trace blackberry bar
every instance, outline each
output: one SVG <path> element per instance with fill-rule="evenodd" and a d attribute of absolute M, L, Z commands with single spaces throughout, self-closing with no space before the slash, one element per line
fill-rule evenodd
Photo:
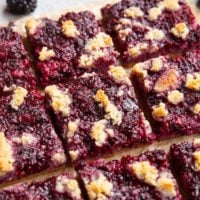
<path fill-rule="evenodd" d="M 68 173 L 64 173 L 64 174 L 46 179 L 46 180 L 35 182 L 28 184 L 27 183 L 15 185 L 5 189 L 1 190 L 0 191 L 0 200 L 4 200 L 8 199 L 13 200 L 20 200 L 18 199 L 27 200 L 31 200 L 35 199 L 39 200 L 46 199 L 57 199 L 62 200 L 60 199 L 75 200 L 82 200 L 81 194 L 81 190 L 80 189 L 77 181 L 73 175 Z"/>
<path fill-rule="evenodd" d="M 103 21 L 107 31 L 113 37 L 116 44 L 122 53 L 123 61 L 128 64 L 137 61 L 144 61 L 151 57 L 171 52 L 180 52 L 186 49 L 191 48 L 199 47 L 200 37 L 200 28 L 196 21 L 191 9 L 184 0 L 123 0 L 115 4 L 109 4 L 102 9 Z"/>
<path fill-rule="evenodd" d="M 165 152 L 161 150 L 157 150 L 153 151 L 149 151 L 137 157 L 133 157 L 129 156 L 124 157 L 120 160 L 114 160 L 107 163 L 103 159 L 87 163 L 82 163 L 77 166 L 77 169 L 87 192 L 90 200 L 100 199 L 119 200 L 125 199 L 130 200 L 141 200 L 145 199 L 152 200 L 181 200 L 182 198 L 179 192 L 177 184 L 175 179 L 170 171 L 169 164 L 167 160 L 167 156 Z"/>
<path fill-rule="evenodd" d="M 28 54 L 23 45 L 23 41 L 21 36 L 17 33 L 13 31 L 14 26 L 11 24 L 7 27 L 0 27 L 0 95 L 4 92 L 8 92 L 15 85 L 23 87 L 27 89 L 34 89 L 36 86 L 36 79 L 33 72 L 31 68 L 31 62 L 27 54 Z"/>
<path fill-rule="evenodd" d="M 75 76 L 80 73 L 95 66 L 96 67 L 100 65 L 105 66 L 115 63 L 118 53 L 114 51 L 113 44 L 111 37 L 102 31 L 97 20 L 96 20 L 94 15 L 88 11 L 76 13 L 74 12 L 70 12 L 62 16 L 58 20 L 44 19 L 31 19 L 27 21 L 26 26 L 29 39 L 37 61 L 37 66 L 41 75 L 41 81 L 43 85 L 53 84 L 65 81 L 72 76 Z"/>
<path fill-rule="evenodd" d="M 0 169 L 0 183 L 7 181 L 15 180 L 28 175 L 55 167 L 64 164 L 66 160 L 61 142 L 55 132 L 50 119 L 45 110 L 44 101 L 44 97 L 35 90 L 29 91 L 22 87 L 18 86 L 12 90 L 12 94 L 4 96 L 0 98 Z"/>
<path fill-rule="evenodd" d="M 67 142 L 68 151 L 73 161 L 74 161 L 91 156 L 97 156 L 100 154 L 113 152 L 122 147 L 128 147 L 140 144 L 148 143 L 154 140 L 150 125 L 139 108 L 131 82 L 127 75 L 126 71 L 120 66 L 109 66 L 107 69 L 103 68 L 95 70 L 92 72 L 86 72 L 77 78 L 72 79 L 69 84 L 50 85 L 45 88 L 45 92 L 51 108 L 55 114 L 56 122 L 62 135 Z"/>
<path fill-rule="evenodd" d="M 200 132 L 200 62 L 200 51 L 192 51 L 186 53 L 183 55 L 178 55 L 174 57 L 167 56 L 165 57 L 161 56 L 135 65 L 132 70 L 133 75 L 136 76 L 140 86 L 141 92 L 144 96 L 140 98 L 145 100 L 146 105 L 152 117 L 152 121 L 154 125 L 154 132 L 160 137 L 166 137 L 174 135 L 188 135 Z"/>
<path fill-rule="evenodd" d="M 177 176 L 180 180 L 183 190 L 186 194 L 187 199 L 197 200 L 199 199 L 200 187 L 199 189 L 200 179 L 200 141 L 197 137 L 193 142 L 184 142 L 180 144 L 175 144 L 171 146 L 171 154 L 172 160 Z"/>

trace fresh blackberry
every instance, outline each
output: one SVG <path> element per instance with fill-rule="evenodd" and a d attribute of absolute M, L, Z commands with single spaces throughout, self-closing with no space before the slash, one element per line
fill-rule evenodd
<path fill-rule="evenodd" d="M 7 5 L 10 12 L 17 14 L 22 14 L 29 13 L 35 10 L 35 9 L 37 5 L 37 0 L 7 0 Z"/>
<path fill-rule="evenodd" d="M 200 8 L 200 0 L 197 0 L 197 7 Z"/>

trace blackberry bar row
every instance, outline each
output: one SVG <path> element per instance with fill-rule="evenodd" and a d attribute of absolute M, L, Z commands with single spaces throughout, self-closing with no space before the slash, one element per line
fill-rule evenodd
<path fill-rule="evenodd" d="M 107 162 L 102 159 L 96 161 L 84 162 L 80 162 L 76 167 L 78 173 L 78 177 L 70 173 L 66 173 L 41 181 L 36 182 L 19 184 L 2 190 L 0 190 L 0 200 L 10 199 L 14 200 L 21 199 L 64 199 L 79 200 L 83 199 L 98 200 L 113 200 L 117 199 L 122 200 L 140 200 L 144 199 L 153 200 L 166 200 L 199 199 L 200 169 L 200 143 L 199 139 L 196 139 L 192 142 L 185 142 L 172 145 L 169 154 L 162 150 L 148 151 L 138 156 L 125 156 L 118 160 L 114 160 Z M 178 179 L 178 185 L 176 178 Z"/>

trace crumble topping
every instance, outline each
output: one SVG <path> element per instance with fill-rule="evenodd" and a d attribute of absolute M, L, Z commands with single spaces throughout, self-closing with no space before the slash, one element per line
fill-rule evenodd
<path fill-rule="evenodd" d="M 109 68 L 109 72 L 108 72 L 110 76 L 112 76 L 117 82 L 121 82 L 125 81 L 126 83 L 131 84 L 130 79 L 128 77 L 127 73 L 124 69 L 123 67 L 119 66 L 110 66 Z"/>
<path fill-rule="evenodd" d="M 184 98 L 184 94 L 177 90 L 173 90 L 173 91 L 168 92 L 168 97 L 167 97 L 169 102 L 175 105 L 180 104 L 178 103 L 183 102 Z"/>
<path fill-rule="evenodd" d="M 133 7 L 128 8 L 124 11 L 124 15 L 125 17 L 138 18 L 143 16 L 144 14 L 142 10 L 138 7 L 133 6 Z"/>
<path fill-rule="evenodd" d="M 23 133 L 21 139 L 21 143 L 24 145 L 29 145 L 33 143 L 37 142 L 38 139 L 31 134 L 27 133 Z"/>
<path fill-rule="evenodd" d="M 113 46 L 113 42 L 111 37 L 107 34 L 103 32 L 101 32 L 97 34 L 94 38 L 89 40 L 85 47 L 85 48 L 88 52 L 92 52 L 92 51 L 101 49 L 102 48 L 111 47 Z"/>
<path fill-rule="evenodd" d="M 76 131 L 78 127 L 80 121 L 81 120 L 77 119 L 74 121 L 69 121 L 68 126 L 68 130 L 67 135 L 68 139 L 71 139 L 74 135 L 74 134 Z"/>
<path fill-rule="evenodd" d="M 156 180 L 158 176 L 158 171 L 155 166 L 151 165 L 148 161 L 143 161 L 141 162 L 136 162 L 131 165 L 131 168 L 138 179 L 142 180 L 151 185 L 155 186 L 156 184 Z"/>
<path fill-rule="evenodd" d="M 22 105 L 24 101 L 26 96 L 27 96 L 28 92 L 25 88 L 21 87 L 16 87 L 16 89 L 14 89 L 14 92 L 12 96 L 12 100 L 11 100 L 10 104 L 13 109 L 18 110 L 21 105 Z"/>
<path fill-rule="evenodd" d="M 179 38 L 185 39 L 187 36 L 189 32 L 189 30 L 186 24 L 187 23 L 178 23 L 180 24 L 176 24 L 174 28 L 171 29 L 171 33 L 175 36 Z"/>
<path fill-rule="evenodd" d="M 113 42 L 111 37 L 108 35 L 102 32 L 99 32 L 92 40 L 91 38 L 87 44 L 86 43 L 85 49 L 87 53 L 80 56 L 79 61 L 80 67 L 86 68 L 84 67 L 90 67 L 98 58 L 106 56 L 108 54 L 108 50 L 106 48 L 112 47 L 113 46 Z"/>
<path fill-rule="evenodd" d="M 126 38 L 129 34 L 130 32 L 131 34 L 132 30 L 131 28 L 125 28 L 127 29 L 120 30 L 118 34 L 119 34 L 119 37 L 123 40 L 127 39 Z"/>
<path fill-rule="evenodd" d="M 43 47 L 40 52 L 39 55 L 39 60 L 42 61 L 48 60 L 53 57 L 55 56 L 55 52 L 54 51 L 47 48 L 48 47 Z"/>
<path fill-rule="evenodd" d="M 193 153 L 193 156 L 195 160 L 195 164 L 194 162 L 196 170 L 198 170 L 199 172 L 200 168 L 200 151 L 197 151 Z"/>
<path fill-rule="evenodd" d="M 0 153 L 1 151 L 0 156 L 0 174 L 2 174 L 13 170 L 13 164 L 14 160 L 12 156 L 12 150 L 11 146 L 8 142 L 6 138 L 4 133 L 2 132 L 0 132 Z"/>
<path fill-rule="evenodd" d="M 152 64 L 151 71 L 156 72 L 158 72 L 162 69 L 163 63 L 162 59 L 159 57 L 157 58 L 153 58 L 152 60 Z"/>
<path fill-rule="evenodd" d="M 99 89 L 94 97 L 93 97 L 95 101 L 99 102 L 104 108 L 106 113 L 107 113 L 106 118 L 114 120 L 113 121 L 113 123 L 118 125 L 121 124 L 122 118 L 122 114 L 115 105 L 111 102 L 110 101 L 107 95 L 106 95 L 104 90 L 100 89 Z"/>
<path fill-rule="evenodd" d="M 136 176 L 139 180 L 143 180 L 144 182 L 156 187 L 158 190 L 166 196 L 175 196 L 176 194 L 175 185 L 174 180 L 170 177 L 171 175 L 167 173 L 161 173 L 159 176 L 159 172 L 158 170 L 155 166 L 151 165 L 149 161 L 140 161 L 142 162 L 137 161 L 131 165 L 131 168 Z"/>
<path fill-rule="evenodd" d="M 73 21 L 71 20 L 65 20 L 67 21 L 63 21 L 62 24 L 62 31 L 65 36 L 70 38 L 74 38 L 79 35 L 80 35 L 80 33 L 77 29 Z"/>
<path fill-rule="evenodd" d="M 90 132 L 91 137 L 95 140 L 95 144 L 98 146 L 102 146 L 105 142 L 109 134 L 111 134 L 112 136 L 113 132 L 112 129 L 106 129 L 106 127 L 107 121 L 105 120 L 102 120 L 95 122 L 91 130 L 91 134 Z"/>
<path fill-rule="evenodd" d="M 95 200 L 96 199 L 101 200 L 106 199 L 106 196 L 110 196 L 112 192 L 113 186 L 104 175 L 100 173 L 98 179 L 92 181 L 88 184 L 86 186 L 87 191 L 89 196 L 91 200 Z"/>
<path fill-rule="evenodd" d="M 151 21 L 157 20 L 160 15 L 162 14 L 162 10 L 163 10 L 161 6 L 157 7 L 155 7 L 151 8 L 148 12 L 148 19 Z"/>
<path fill-rule="evenodd" d="M 167 111 L 165 103 L 161 102 L 160 104 L 159 102 L 159 105 L 153 107 L 152 115 L 155 120 L 157 120 L 161 118 L 164 118 L 168 116 L 168 109 Z"/>
<path fill-rule="evenodd" d="M 195 105 L 193 109 L 194 114 L 200 114 L 200 103 L 199 103 L 195 104 Z"/>
<path fill-rule="evenodd" d="M 146 72 L 148 71 L 143 69 L 144 64 L 142 63 L 137 63 L 139 64 L 135 64 L 132 69 L 132 73 L 139 76 L 144 79 L 146 76 L 147 78 L 148 73 Z"/>
<path fill-rule="evenodd" d="M 145 35 L 145 39 L 150 40 L 162 40 L 165 36 L 164 32 L 161 30 L 154 28 L 156 29 L 152 29 L 148 31 Z"/>
<path fill-rule="evenodd" d="M 9 86 L 4 86 L 3 91 L 4 92 L 10 92 L 14 90 L 15 88 L 16 90 L 16 86 L 17 85 L 13 84 L 12 85 L 8 87 Z"/>
<path fill-rule="evenodd" d="M 180 8 L 179 1 L 180 0 L 172 0 L 174 1 L 170 0 L 164 0 L 164 7 L 169 10 L 173 11 L 174 10 L 178 10 Z"/>
<path fill-rule="evenodd" d="M 175 184 L 173 179 L 172 178 L 164 177 L 160 176 L 162 177 L 158 178 L 157 182 L 157 186 L 158 190 L 166 196 L 176 196 Z"/>
<path fill-rule="evenodd" d="M 147 49 L 148 45 L 147 43 L 139 43 L 141 44 L 137 44 L 137 45 L 133 47 L 129 47 L 128 49 L 128 53 L 130 56 L 135 57 L 139 56 L 143 51 Z"/>
<path fill-rule="evenodd" d="M 38 19 L 37 20 L 33 18 L 31 18 L 27 20 L 25 24 L 25 27 L 29 34 L 34 34 L 36 30 L 37 26 L 38 28 L 39 23 L 40 23 Z"/>
<path fill-rule="evenodd" d="M 58 152 L 54 154 L 52 158 L 53 163 L 56 164 L 60 164 L 65 163 L 66 159 L 64 152 Z"/>
<path fill-rule="evenodd" d="M 69 98 L 68 90 L 63 91 L 59 90 L 59 88 L 55 85 L 50 85 L 52 86 L 47 86 L 45 89 L 45 93 L 49 95 L 50 96 L 52 101 L 51 105 L 55 111 L 61 112 L 63 116 L 67 116 L 69 114 L 70 110 L 70 105 L 72 101 L 70 97 Z"/>
<path fill-rule="evenodd" d="M 193 142 L 194 145 L 200 145 L 200 138 L 195 138 Z"/>
<path fill-rule="evenodd" d="M 77 160 L 79 153 L 79 151 L 77 150 L 70 150 L 69 152 L 70 158 L 73 160 L 71 161 Z"/>
<path fill-rule="evenodd" d="M 196 91 L 200 91 L 200 73 L 194 73 L 192 74 L 187 74 L 186 78 L 186 82 L 185 86 L 190 89 Z"/>
<path fill-rule="evenodd" d="M 58 178 L 57 176 L 56 183 L 56 191 L 62 193 L 67 192 L 65 191 L 69 191 L 71 195 L 75 198 L 81 198 L 81 193 L 78 183 L 75 179 L 70 179 L 65 176 L 59 176 Z"/>
<path fill-rule="evenodd" d="M 173 69 L 169 69 L 169 70 L 163 73 L 160 78 L 159 77 L 155 84 L 154 89 L 157 93 L 163 92 L 175 87 L 177 85 L 178 81 L 178 77 L 179 75 L 177 70 Z"/>

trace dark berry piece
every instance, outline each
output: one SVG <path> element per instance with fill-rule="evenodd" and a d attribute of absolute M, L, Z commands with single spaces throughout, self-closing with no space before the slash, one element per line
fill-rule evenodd
<path fill-rule="evenodd" d="M 200 10 L 200 0 L 197 0 L 197 6 Z"/>
<path fill-rule="evenodd" d="M 7 0 L 7 5 L 10 12 L 17 14 L 23 14 L 33 12 L 37 6 L 37 0 Z"/>

